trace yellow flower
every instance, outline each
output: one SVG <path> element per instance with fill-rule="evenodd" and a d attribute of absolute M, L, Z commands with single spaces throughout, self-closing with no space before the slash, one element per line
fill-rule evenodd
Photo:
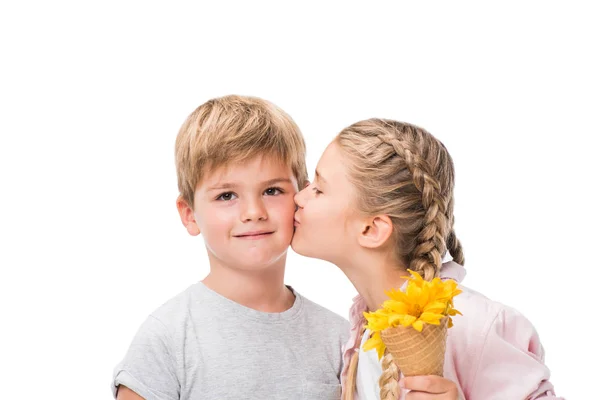
<path fill-rule="evenodd" d="M 395 315 L 390 315 L 388 318 L 388 323 L 389 323 L 388 327 L 394 327 L 400 325 L 402 325 L 406 327 L 413 324 L 417 319 L 415 316 L 404 314 L 393 314 Z"/>
<path fill-rule="evenodd" d="M 371 331 L 371 336 L 363 346 L 363 350 L 377 349 L 380 359 L 384 353 L 385 348 L 379 332 L 389 328 L 398 326 L 411 327 L 421 333 L 424 324 L 440 325 L 443 318 L 448 316 L 448 328 L 453 326 L 452 316 L 463 315 L 455 309 L 453 301 L 454 297 L 462 292 L 458 287 L 457 281 L 449 280 L 442 281 L 439 277 L 427 282 L 416 272 L 409 270 L 411 276 L 408 281 L 405 292 L 395 289 L 384 292 L 390 298 L 384 302 L 381 308 L 373 312 L 365 312 L 364 316 L 367 322 L 366 328 Z"/>
<path fill-rule="evenodd" d="M 412 278 L 411 280 L 413 283 L 414 284 L 420 287 L 422 287 L 427 281 L 424 280 L 420 274 L 414 271 L 410 270 L 408 270 L 408 271 Z"/>
<path fill-rule="evenodd" d="M 450 301 L 447 312 L 446 314 L 450 317 L 448 317 L 448 328 L 454 327 L 453 326 L 453 321 L 451 317 L 457 315 L 461 315 L 462 317 L 462 313 L 457 310 L 453 308 L 453 306 Z"/>
<path fill-rule="evenodd" d="M 385 346 L 381 338 L 380 333 L 381 332 L 374 332 L 368 340 L 364 343 L 363 348 L 364 351 L 368 351 L 372 349 L 376 349 L 377 351 L 378 357 L 380 360 L 383 356 L 385 351 Z"/>
<path fill-rule="evenodd" d="M 379 309 L 374 312 L 368 312 L 362 313 L 367 321 L 367 326 L 365 327 L 371 331 L 380 331 L 385 329 L 389 327 L 388 319 L 389 315 L 388 311 L 385 309 Z"/>

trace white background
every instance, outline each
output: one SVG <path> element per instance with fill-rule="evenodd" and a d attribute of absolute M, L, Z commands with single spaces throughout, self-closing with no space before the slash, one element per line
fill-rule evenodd
<path fill-rule="evenodd" d="M 159 2 L 15 2 L 0 5 L 0 189 L 0 325 L 0 398 L 108 398 L 112 370 L 148 313 L 208 273 L 202 239 L 188 236 L 179 221 L 174 203 L 177 193 L 173 154 L 175 136 L 185 117 L 197 106 L 212 97 L 233 93 L 259 96 L 271 100 L 291 114 L 306 135 L 310 176 L 322 151 L 340 129 L 360 119 L 377 116 L 408 121 L 424 127 L 445 142 L 456 162 L 456 230 L 464 246 L 468 273 L 465 284 L 524 313 L 539 329 L 557 392 L 571 399 L 597 397 L 598 333 L 590 328 L 598 322 L 598 163 L 597 149 L 600 82 L 598 10 L 579 2 L 500 2 L 496 4 L 435 2 L 425 4 L 302 2 L 191 4 Z M 286 281 L 306 296 L 345 316 L 355 290 L 335 266 L 290 253 Z"/>

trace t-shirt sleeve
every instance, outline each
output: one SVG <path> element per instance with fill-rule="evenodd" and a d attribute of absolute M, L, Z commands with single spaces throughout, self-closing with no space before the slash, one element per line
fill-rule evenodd
<path fill-rule="evenodd" d="M 155 317 L 149 316 L 137 332 L 123 360 L 114 370 L 112 386 L 113 395 L 116 399 L 118 385 L 123 385 L 128 387 L 146 400 L 179 400 L 180 384 L 177 376 L 176 361 L 174 351 L 174 342 L 165 325 Z"/>
<path fill-rule="evenodd" d="M 555 396 L 553 387 L 549 380 L 550 372 L 544 361 L 544 350 L 537 332 L 531 322 L 514 309 L 506 308 L 500 311 L 493 322 L 483 345 L 480 358 L 473 382 L 473 389 L 470 394 L 471 399 L 525 399 L 529 400 L 538 399 L 562 399 Z"/>

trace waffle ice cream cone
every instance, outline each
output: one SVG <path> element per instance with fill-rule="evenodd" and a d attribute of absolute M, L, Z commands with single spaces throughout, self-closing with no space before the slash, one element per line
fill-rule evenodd
<path fill-rule="evenodd" d="M 407 327 L 401 326 L 386 329 L 381 332 L 381 337 L 388 351 L 392 354 L 394 361 L 404 376 L 431 375 L 443 376 L 444 358 L 446 346 L 447 329 L 447 316 L 440 321 L 440 325 L 424 324 L 422 332 L 418 332 L 411 326 Z"/>

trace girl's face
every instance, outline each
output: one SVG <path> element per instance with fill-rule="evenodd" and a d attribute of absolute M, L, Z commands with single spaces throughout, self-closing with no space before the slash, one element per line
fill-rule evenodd
<path fill-rule="evenodd" d="M 360 229 L 359 213 L 354 206 L 354 187 L 347 177 L 347 172 L 338 144 L 334 142 L 328 146 L 317 165 L 314 181 L 302 191 L 296 194 L 295 199 L 298 209 L 295 214 L 295 233 L 292 240 L 292 247 L 295 252 L 305 256 L 322 259 L 338 265 L 352 255 L 353 247 L 358 246 L 354 233 Z"/>

